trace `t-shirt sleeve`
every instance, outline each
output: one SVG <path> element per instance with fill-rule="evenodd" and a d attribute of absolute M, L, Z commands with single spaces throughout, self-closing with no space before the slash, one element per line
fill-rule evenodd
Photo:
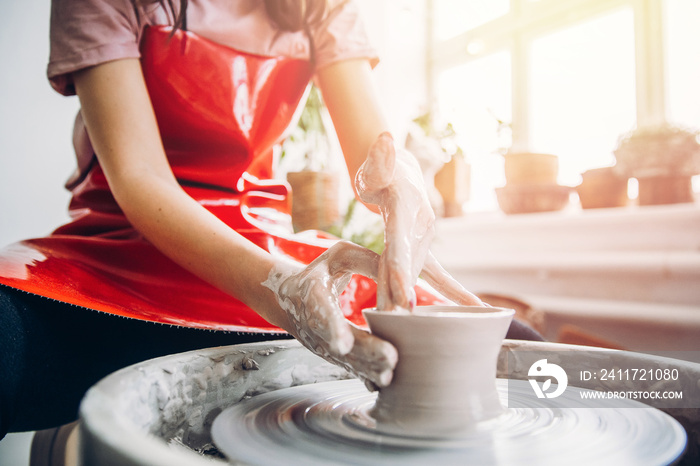
<path fill-rule="evenodd" d="M 140 54 L 138 45 L 139 35 L 139 21 L 131 0 L 53 0 L 51 10 L 50 35 L 50 53 L 47 74 L 52 87 L 62 95 L 74 95 L 75 91 L 71 73 L 87 67 L 122 58 L 138 58 Z"/>
<path fill-rule="evenodd" d="M 340 2 L 331 2 L 331 7 L 327 15 L 321 20 L 310 25 L 314 48 L 316 68 L 320 68 L 339 61 L 358 58 L 367 58 L 374 67 L 379 62 L 378 54 L 371 44 L 361 17 L 358 5 L 353 0 L 347 0 Z"/>

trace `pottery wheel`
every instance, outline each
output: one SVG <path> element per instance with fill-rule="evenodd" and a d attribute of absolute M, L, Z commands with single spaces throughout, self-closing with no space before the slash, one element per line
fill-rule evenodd
<path fill-rule="evenodd" d="M 615 400 L 615 407 L 583 407 L 578 392 L 583 390 L 570 386 L 564 395 L 556 399 L 548 399 L 546 407 L 535 398 L 527 381 L 498 379 L 497 383 L 502 402 L 509 407 L 498 418 L 478 424 L 474 430 L 457 439 L 423 439 L 384 434 L 378 431 L 368 411 L 373 406 L 376 395 L 369 393 L 358 380 L 335 381 L 301 386 L 274 391 L 245 400 L 225 410 L 216 418 L 212 428 L 213 439 L 218 448 L 231 459 L 253 465 L 290 464 L 318 465 L 339 464 L 407 465 L 446 464 L 512 465 L 613 464 L 658 465 L 671 463 L 683 453 L 687 436 L 679 422 L 661 411 L 630 400 Z"/>

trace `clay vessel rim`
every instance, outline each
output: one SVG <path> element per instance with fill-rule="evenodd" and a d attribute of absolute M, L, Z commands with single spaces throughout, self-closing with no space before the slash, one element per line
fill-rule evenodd
<path fill-rule="evenodd" d="M 463 319 L 485 319 L 509 317 L 515 315 L 515 310 L 506 308 L 477 306 L 417 306 L 413 311 L 399 310 L 380 311 L 374 308 L 363 309 L 363 314 L 370 317 L 399 318 L 429 319 L 434 318 Z"/>

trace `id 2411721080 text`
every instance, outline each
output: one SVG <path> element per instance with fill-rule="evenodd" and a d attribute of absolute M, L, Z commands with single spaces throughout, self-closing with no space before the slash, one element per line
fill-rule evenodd
<path fill-rule="evenodd" d="M 641 368 L 608 369 L 603 368 L 598 371 L 590 371 L 586 370 L 580 371 L 580 379 L 585 381 L 589 380 L 614 381 L 674 381 L 679 379 L 679 371 L 675 368 L 671 369 L 652 368 L 648 369 Z"/>

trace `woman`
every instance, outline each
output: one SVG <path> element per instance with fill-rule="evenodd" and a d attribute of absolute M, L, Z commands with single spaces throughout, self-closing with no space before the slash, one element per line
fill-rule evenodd
<path fill-rule="evenodd" d="M 53 88 L 65 95 L 78 94 L 81 106 L 73 134 L 79 168 L 67 185 L 73 195 L 70 208 L 73 220 L 48 236 L 11 245 L 0 253 L 0 326 L 5 334 L 0 343 L 0 432 L 40 429 L 74 420 L 79 399 L 88 387 L 109 372 L 144 359 L 190 349 L 279 337 L 288 332 L 317 354 L 351 370 L 371 387 L 388 385 L 397 357 L 394 347 L 349 322 L 362 323 L 360 310 L 375 303 L 374 278 L 380 285 L 375 295 L 378 307 L 385 309 L 437 302 L 443 299 L 414 286 L 420 272 L 447 297 L 461 304 L 482 304 L 449 277 L 428 253 L 434 220 L 415 160 L 409 153 L 395 149 L 373 87 L 370 66 L 377 60 L 364 33 L 352 1 L 200 0 L 171 4 L 160 1 L 100 0 L 54 0 L 52 5 L 51 52 L 48 74 Z M 384 215 L 387 247 L 381 258 L 360 247 L 319 235 L 299 237 L 289 233 L 287 187 L 272 179 L 272 146 L 281 139 L 312 77 L 323 93 L 360 199 Z"/>

